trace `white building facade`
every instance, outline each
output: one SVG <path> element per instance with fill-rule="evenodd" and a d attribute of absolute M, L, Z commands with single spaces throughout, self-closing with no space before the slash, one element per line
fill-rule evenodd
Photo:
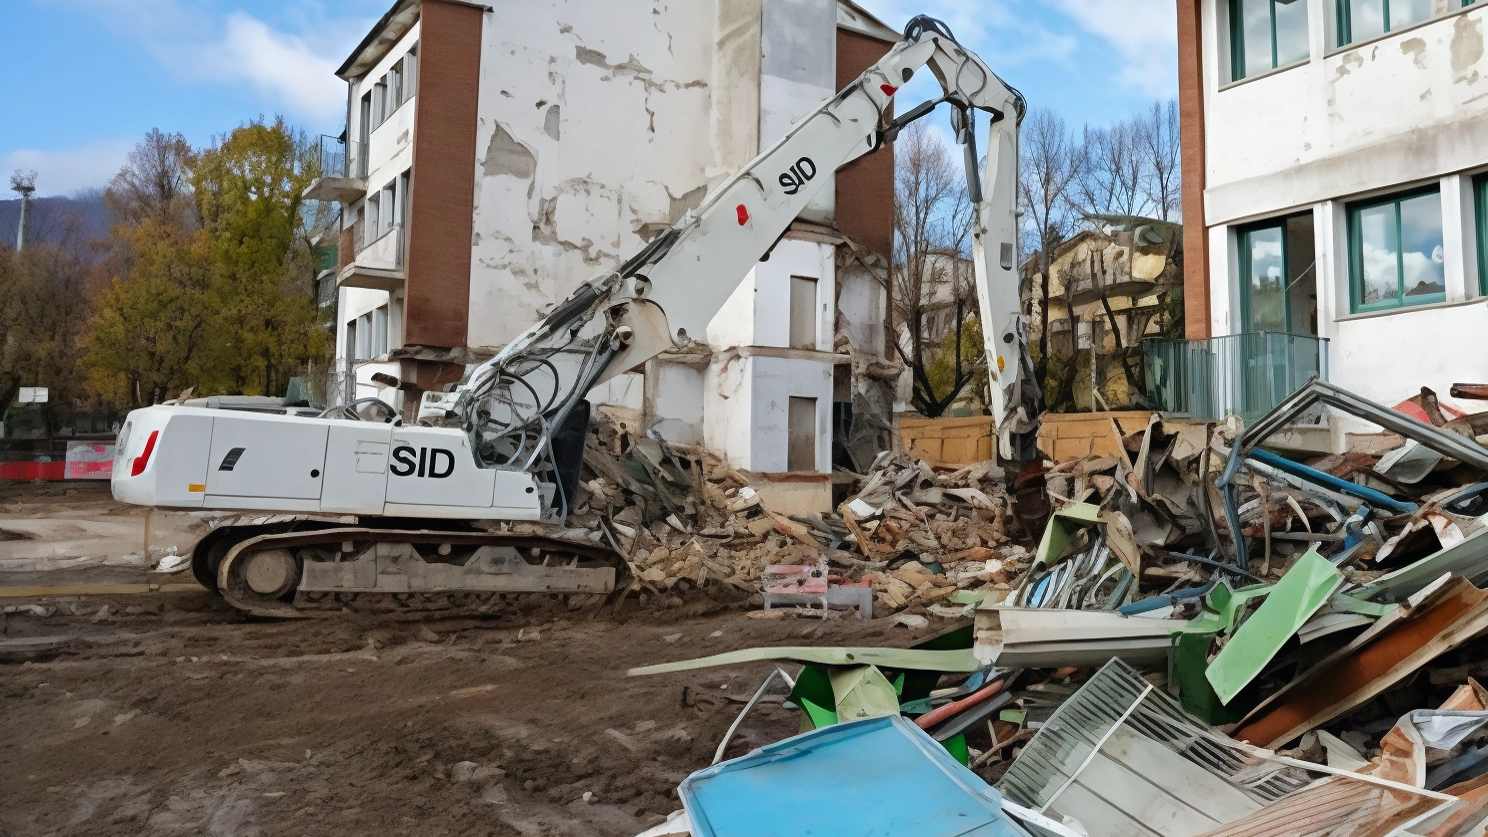
<path fill-rule="evenodd" d="M 349 86 L 346 166 L 313 185 L 308 196 L 342 202 L 337 351 L 346 397 L 379 396 L 402 409 L 422 392 L 457 380 L 464 363 L 489 355 L 541 317 L 580 283 L 616 265 L 703 201 L 707 191 L 785 133 L 787 128 L 887 51 L 898 35 L 850 3 L 833 0 L 715 0 L 659 5 L 639 0 L 538 0 L 487 5 L 457 0 L 398 0 L 338 72 Z M 738 288 L 707 332 L 707 352 L 664 356 L 590 394 L 594 402 L 672 441 L 706 445 L 740 468 L 758 472 L 830 472 L 843 420 L 851 421 L 853 357 L 884 355 L 885 275 L 891 239 L 892 158 L 887 152 L 850 164 Z"/>
<path fill-rule="evenodd" d="M 1488 219 L 1488 64 L 1483 57 L 1487 7 L 1465 0 L 1178 0 L 1185 202 L 1187 328 L 1190 337 L 1203 338 L 1268 331 L 1326 338 L 1330 380 L 1376 401 L 1393 404 L 1428 386 L 1442 394 L 1455 382 L 1488 380 L 1488 353 L 1479 348 L 1488 329 L 1488 270 L 1484 263 L 1484 232 Z"/>

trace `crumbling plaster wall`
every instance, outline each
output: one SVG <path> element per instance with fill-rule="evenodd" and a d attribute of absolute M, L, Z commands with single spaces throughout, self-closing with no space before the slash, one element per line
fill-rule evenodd
<path fill-rule="evenodd" d="M 716 7 L 713 2 L 664 2 L 660 0 L 533 0 L 503 4 L 485 18 L 480 89 L 469 338 L 471 346 L 500 346 L 509 341 L 584 280 L 614 266 L 701 201 L 716 165 L 710 141 Z"/>
<path fill-rule="evenodd" d="M 645 376 L 645 414 L 647 418 L 647 428 L 668 441 L 686 444 L 703 444 L 706 362 L 684 364 L 658 359 L 649 363 Z"/>
<path fill-rule="evenodd" d="M 883 283 L 869 268 L 855 262 L 837 271 L 838 292 L 836 324 L 837 334 L 845 336 L 852 349 L 881 357 L 885 352 L 884 333 L 886 295 Z"/>
<path fill-rule="evenodd" d="M 835 319 L 835 246 L 815 240 L 788 237 L 778 243 L 767 261 L 759 262 L 730 297 L 710 326 L 707 337 L 715 355 L 704 378 L 702 419 L 704 444 L 737 467 L 763 472 L 786 471 L 788 400 L 791 396 L 817 398 L 817 471 L 830 470 L 832 372 L 831 352 Z M 815 351 L 790 347 L 790 297 L 792 276 L 817 279 L 816 313 L 817 325 Z M 747 355 L 753 350 L 743 346 L 778 350 L 778 356 L 764 357 Z M 750 393 L 746 403 L 739 402 L 741 391 Z"/>
<path fill-rule="evenodd" d="M 1357 46 L 1336 50 L 1331 0 L 1308 0 L 1312 59 L 1303 65 L 1228 85 L 1228 44 L 1221 0 L 1205 0 L 1206 165 L 1206 222 L 1213 225 L 1371 190 L 1378 186 L 1431 178 L 1484 163 L 1482 126 L 1488 115 L 1488 65 L 1483 62 L 1488 9 L 1473 8 Z"/>
<path fill-rule="evenodd" d="M 829 357 L 820 361 L 768 355 L 747 354 L 739 350 L 716 352 L 705 375 L 705 392 L 710 400 L 705 404 L 704 444 L 735 467 L 761 473 L 780 473 L 788 471 L 788 410 L 790 397 L 816 398 L 815 471 L 830 472 L 831 444 L 832 363 Z"/>

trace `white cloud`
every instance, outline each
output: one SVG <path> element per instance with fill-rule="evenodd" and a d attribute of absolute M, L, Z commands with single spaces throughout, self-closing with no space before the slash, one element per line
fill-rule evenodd
<path fill-rule="evenodd" d="M 1105 74 L 1118 84 L 1148 95 L 1167 98 L 1176 94 L 1176 9 L 1170 0 L 939 0 L 860 0 L 864 6 L 892 27 L 902 26 L 913 14 L 926 14 L 944 21 L 962 42 L 974 47 L 995 71 L 1042 61 L 1064 63 L 1071 72 L 1100 72 L 1091 66 L 1076 67 L 1082 38 L 1095 38 L 1109 43 L 1121 59 L 1122 65 Z M 1039 7 L 1052 8 L 1062 20 L 1049 22 L 1050 15 Z"/>
<path fill-rule="evenodd" d="M 224 37 L 219 41 L 184 52 L 193 66 L 210 77 L 230 82 L 246 82 L 283 105 L 291 115 L 323 119 L 344 109 L 346 84 L 334 75 L 340 59 L 312 48 L 302 38 L 272 29 L 261 21 L 239 11 L 228 16 Z"/>
<path fill-rule="evenodd" d="M 339 122 L 345 106 L 346 83 L 334 76 L 335 69 L 377 18 L 355 14 L 367 4 L 343 4 L 335 8 L 345 16 L 327 20 L 318 14 L 320 6 L 312 4 L 299 9 L 300 31 L 283 31 L 241 10 L 225 15 L 200 0 L 137 0 L 127 5 L 111 0 L 71 0 L 91 13 L 110 18 L 123 36 L 137 41 L 170 72 L 185 82 L 206 81 L 249 86 L 266 99 L 266 111 L 317 122 Z M 345 5 L 357 5 L 357 10 L 347 13 Z"/>
<path fill-rule="evenodd" d="M 37 196 L 67 195 L 82 189 L 104 187 L 123 165 L 127 154 L 134 145 L 133 141 L 121 139 L 96 141 L 82 146 L 68 149 L 39 150 L 25 149 L 9 152 L 0 157 L 0 183 L 8 184 L 11 173 L 18 169 L 37 172 Z M 15 195 L 0 191 L 0 197 L 9 198 Z"/>
<path fill-rule="evenodd" d="M 1116 75 L 1118 81 L 1154 96 L 1169 97 L 1176 94 L 1176 6 L 1169 0 L 1046 0 L 1092 35 L 1108 42 L 1126 62 Z"/>
<path fill-rule="evenodd" d="M 1078 45 L 1075 36 L 1051 31 L 1028 15 L 1019 0 L 868 0 L 862 4 L 892 28 L 902 28 L 912 16 L 924 14 L 944 22 L 960 42 L 979 50 L 993 44 L 995 52 L 982 55 L 994 70 L 1042 60 L 1062 61 L 1073 55 Z"/>

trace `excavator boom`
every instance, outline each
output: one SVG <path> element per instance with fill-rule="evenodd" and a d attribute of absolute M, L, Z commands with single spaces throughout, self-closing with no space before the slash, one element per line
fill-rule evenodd
<path fill-rule="evenodd" d="M 120 501 L 156 507 L 261 510 L 280 515 L 273 520 L 217 528 L 195 547 L 192 567 L 198 578 L 247 612 L 290 616 L 350 597 L 485 595 L 516 592 L 599 593 L 613 586 L 616 568 L 595 545 L 492 532 L 479 521 L 561 520 L 577 488 L 592 387 L 667 350 L 705 339 L 707 326 L 752 266 L 767 254 L 838 167 L 886 145 L 904 126 L 946 104 L 964 154 L 975 213 L 972 251 L 991 384 L 990 403 L 1006 457 L 1022 459 L 1037 412 L 1016 275 L 1017 134 L 1025 102 L 936 20 L 917 16 L 887 55 L 709 194 L 705 202 L 619 267 L 584 283 L 545 317 L 447 391 L 424 393 L 416 426 L 407 426 L 381 401 L 365 398 L 311 417 L 163 404 L 131 412 L 118 439 L 112 491 Z M 943 95 L 892 118 L 886 115 L 897 91 L 924 67 L 938 80 Z M 977 149 L 977 113 L 991 115 L 985 159 Z"/>

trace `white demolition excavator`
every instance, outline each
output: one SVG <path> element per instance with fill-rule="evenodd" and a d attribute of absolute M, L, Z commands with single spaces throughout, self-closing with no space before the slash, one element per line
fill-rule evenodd
<path fill-rule="evenodd" d="M 585 283 L 490 360 L 470 366 L 460 384 L 422 395 L 416 424 L 406 424 L 380 399 L 360 399 L 317 416 L 163 404 L 131 411 L 118 438 L 111 488 L 119 501 L 158 508 L 260 511 L 275 515 L 258 522 L 219 525 L 192 548 L 195 577 L 243 612 L 266 616 L 299 616 L 353 607 L 463 609 L 509 593 L 584 594 L 611 592 L 621 560 L 608 546 L 510 531 L 509 521 L 561 522 L 575 498 L 589 419 L 589 389 L 667 350 L 704 338 L 706 327 L 753 265 L 764 258 L 837 167 L 891 143 L 901 128 L 946 103 L 964 156 L 974 216 L 974 263 L 990 378 L 990 403 L 1005 459 L 1026 460 L 1038 414 L 1016 272 L 1018 126 L 1026 108 L 1023 97 L 956 41 L 944 23 L 922 16 L 909 21 L 902 43 L 710 194 L 705 202 L 619 267 Z M 944 92 L 895 118 L 887 115 L 895 92 L 926 66 Z M 977 112 L 991 115 L 984 164 L 976 144 Z"/>

